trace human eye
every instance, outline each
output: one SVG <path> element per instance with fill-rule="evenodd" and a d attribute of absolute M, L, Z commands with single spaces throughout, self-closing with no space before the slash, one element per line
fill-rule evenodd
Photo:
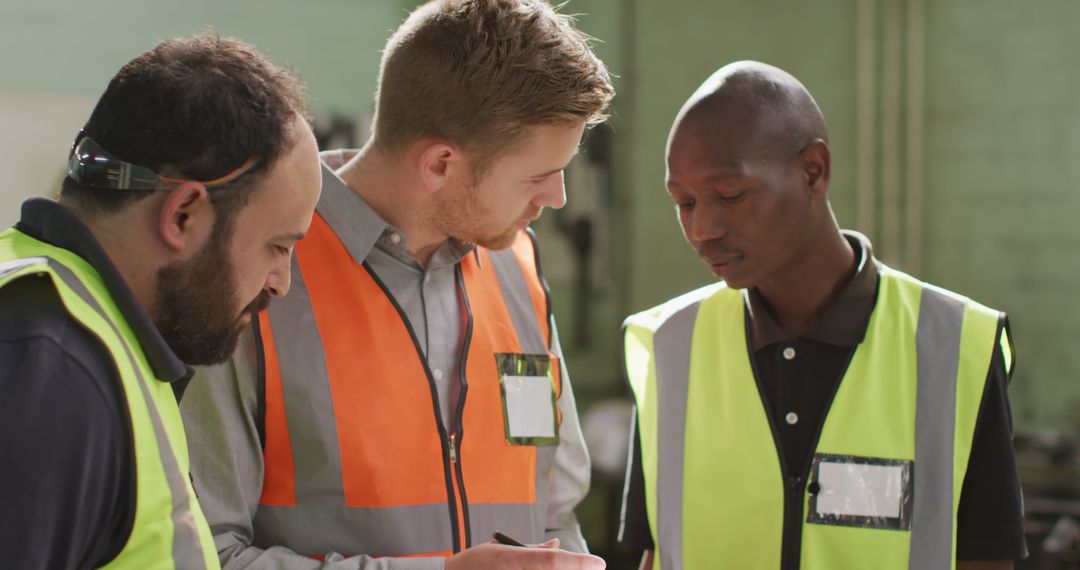
<path fill-rule="evenodd" d="M 562 172 L 561 170 L 556 172 L 541 176 L 530 179 L 530 184 L 534 186 L 540 185 L 547 181 L 553 176 Z"/>

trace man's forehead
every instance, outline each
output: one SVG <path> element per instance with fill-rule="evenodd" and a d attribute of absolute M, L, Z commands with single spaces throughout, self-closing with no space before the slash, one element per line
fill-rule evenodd
<path fill-rule="evenodd" d="M 744 141 L 754 135 L 761 126 L 761 118 L 759 113 L 753 109 L 730 105 L 716 104 L 697 108 L 678 118 L 672 128 L 671 139 L 699 138 L 718 144 L 724 142 L 729 142 L 733 139 Z"/>
<path fill-rule="evenodd" d="M 750 142 L 749 137 L 742 133 L 715 129 L 699 124 L 677 129 L 669 143 L 667 151 L 668 164 L 679 163 L 706 164 L 715 169 L 739 172 L 744 169 L 742 157 L 749 150 Z"/>
<path fill-rule="evenodd" d="M 684 160 L 669 160 L 667 175 L 668 181 L 677 182 L 684 178 L 706 184 L 715 184 L 739 180 L 746 177 L 747 171 L 745 163 L 719 160 L 706 156 L 688 157 Z"/>

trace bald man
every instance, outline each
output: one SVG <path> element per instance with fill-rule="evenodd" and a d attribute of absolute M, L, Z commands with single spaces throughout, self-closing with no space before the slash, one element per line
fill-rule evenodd
<path fill-rule="evenodd" d="M 620 539 L 645 551 L 642 568 L 771 570 L 822 569 L 970 570 L 1008 568 L 1025 556 L 1020 489 L 1013 450 L 1007 388 L 1013 361 L 1007 316 L 969 299 L 922 282 L 876 261 L 867 237 L 839 229 L 827 198 L 831 160 L 826 123 L 815 101 L 798 80 L 778 68 L 755 62 L 736 62 L 717 71 L 690 98 L 677 115 L 667 145 L 667 183 L 685 238 L 720 281 L 628 318 L 625 324 L 626 370 L 637 404 L 635 447 L 629 468 Z"/>

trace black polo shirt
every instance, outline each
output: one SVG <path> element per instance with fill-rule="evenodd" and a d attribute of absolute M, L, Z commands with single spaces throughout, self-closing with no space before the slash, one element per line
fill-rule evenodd
<path fill-rule="evenodd" d="M 747 296 L 747 335 L 760 394 L 778 438 L 786 479 L 806 481 L 816 443 L 833 397 L 857 346 L 863 341 L 876 300 L 880 269 L 867 238 L 853 232 L 844 232 L 858 260 L 855 275 L 811 329 L 795 340 L 788 340 L 757 289 L 749 290 Z M 966 477 L 961 492 L 957 530 L 957 560 L 1018 560 L 1026 557 L 1021 492 L 1012 442 L 1011 413 L 1006 391 L 1011 372 L 1006 370 L 999 342 L 990 365 Z M 653 547 L 645 506 L 644 483 L 640 466 L 640 441 L 635 428 L 633 455 L 628 466 L 619 540 L 632 548 L 645 550 Z M 803 516 L 796 520 L 784 520 L 785 545 L 798 545 Z M 799 553 L 796 547 L 793 552 L 783 552 L 784 570 L 797 570 Z M 998 336 L 1009 333 L 1005 316 L 999 322 Z"/>
<path fill-rule="evenodd" d="M 0 289 L 0 533 L 0 566 L 14 568 L 98 568 L 112 559 L 124 548 L 134 520 L 135 471 L 130 422 L 124 392 L 112 358 L 100 340 L 67 313 L 50 278 L 34 276 L 17 279 Z M 32 237 L 75 253 L 98 271 L 143 348 L 158 380 L 172 383 L 178 393 L 191 374 L 169 348 L 89 229 L 73 213 L 51 200 L 36 198 L 25 201 L 17 228 Z"/>

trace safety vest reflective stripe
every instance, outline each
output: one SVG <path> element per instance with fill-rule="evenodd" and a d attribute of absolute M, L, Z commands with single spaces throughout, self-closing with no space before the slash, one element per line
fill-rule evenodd
<path fill-rule="evenodd" d="M 637 399 L 643 466 L 646 481 L 656 481 L 655 485 L 647 484 L 646 503 L 650 527 L 657 548 L 654 557 L 656 568 L 684 568 L 682 548 L 671 548 L 667 545 L 681 545 L 683 533 L 683 468 L 685 461 L 685 422 L 689 385 L 689 370 L 693 334 L 700 301 L 713 295 L 722 286 L 712 285 L 681 296 L 652 310 L 629 317 L 626 328 L 626 363 L 629 380 Z M 663 391 L 658 391 L 658 384 L 663 385 Z"/>
<path fill-rule="evenodd" d="M 909 561 L 909 569 L 916 570 L 952 567 L 954 526 L 953 494 L 954 478 L 954 437 L 957 421 L 957 380 L 965 304 L 962 300 L 929 287 L 923 287 L 916 337 L 917 370 L 914 479 L 918 485 L 918 492 L 914 494 Z"/>
<path fill-rule="evenodd" d="M 259 505 L 256 520 L 255 534 L 259 546 L 264 547 L 286 545 L 295 551 L 310 555 L 319 555 L 329 551 L 327 544 L 350 545 L 350 548 L 335 551 L 353 554 L 365 553 L 383 556 L 428 555 L 435 556 L 451 554 L 451 529 L 448 524 L 446 503 L 369 508 L 302 502 L 291 506 Z"/>
<path fill-rule="evenodd" d="M 460 431 L 442 425 L 432 376 L 399 307 L 371 270 L 353 259 L 321 215 L 316 215 L 307 238 L 297 246 L 290 296 L 274 303 L 260 321 L 265 373 L 265 474 L 262 499 L 254 521 L 256 545 L 284 545 L 304 554 L 317 555 L 330 551 L 388 556 L 449 553 L 467 545 L 470 533 L 485 541 L 496 523 L 527 538 L 542 537 L 546 504 L 538 493 L 550 472 L 555 448 L 506 445 L 495 353 L 529 353 L 551 356 L 545 292 L 537 274 L 530 238 L 522 233 L 512 248 L 498 253 L 479 249 L 462 260 L 459 268 L 464 297 L 470 310 L 462 368 L 467 384 L 460 395 L 466 402 Z M 450 435 L 454 434 L 455 459 L 451 462 Z M 552 357 L 553 378 L 558 379 L 558 362 Z"/>
<path fill-rule="evenodd" d="M 784 481 L 745 345 L 744 296 L 717 283 L 630 318 L 626 326 L 627 370 L 638 405 L 648 512 L 657 547 L 656 565 L 665 569 L 717 564 L 747 568 L 779 568 L 784 509 Z M 875 568 L 947 569 L 953 567 L 956 510 L 997 326 L 997 312 L 884 267 L 878 301 L 865 339 L 854 356 L 826 419 L 816 452 L 914 460 L 914 497 L 910 533 L 803 523 L 802 568 L 861 567 L 873 559 Z M 698 539 L 717 533 L 745 539 L 722 539 L 707 547 Z M 730 530 L 700 528 L 704 521 L 730 526 Z M 714 357 L 718 346 L 725 346 L 723 360 Z M 806 493 L 806 480 L 794 492 Z"/>
<path fill-rule="evenodd" d="M 153 374 L 136 340 L 110 298 L 99 276 L 89 265 L 69 252 L 43 243 L 14 230 L 0 233 L 0 287 L 19 277 L 35 274 L 50 276 L 69 313 L 102 341 L 111 354 L 120 373 L 133 430 L 135 469 L 135 518 L 131 534 L 120 553 L 105 567 L 110 568 L 129 568 L 170 567 L 180 569 L 214 569 L 219 565 L 209 528 L 191 490 L 187 464 L 187 450 L 178 409 L 170 385 L 153 380 Z"/>

